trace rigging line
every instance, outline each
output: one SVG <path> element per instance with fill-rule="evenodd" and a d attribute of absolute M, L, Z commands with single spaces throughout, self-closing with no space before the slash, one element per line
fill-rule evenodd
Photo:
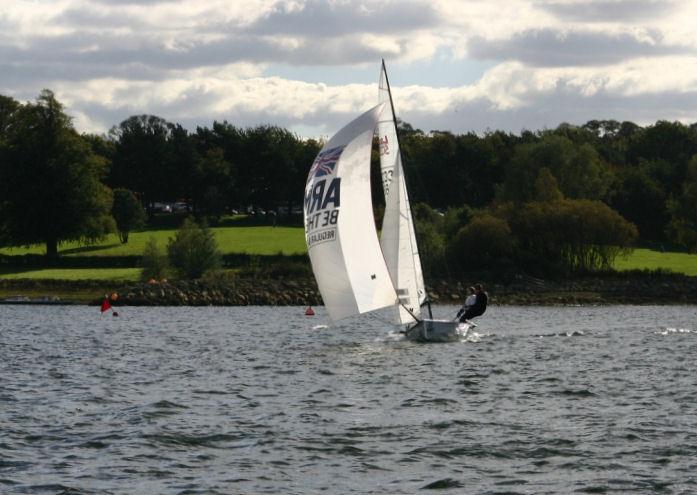
<path fill-rule="evenodd" d="M 416 323 L 421 322 L 422 320 L 422 319 L 418 317 L 407 307 L 402 303 L 400 303 L 400 306 L 406 311 L 415 319 Z"/>
<path fill-rule="evenodd" d="M 379 317 L 377 313 L 371 312 L 367 315 L 386 324 L 395 325 L 395 322 Z M 417 324 L 423 321 L 422 319 L 418 317 L 407 307 L 403 304 L 399 302 L 399 306 L 403 307 L 405 311 L 406 311 L 413 317 L 415 321 L 414 323 Z M 379 308 L 382 309 L 384 308 Z"/>
<path fill-rule="evenodd" d="M 373 312 L 372 312 L 367 315 L 371 318 L 387 325 L 393 325 L 393 322 L 386 319 Z"/>

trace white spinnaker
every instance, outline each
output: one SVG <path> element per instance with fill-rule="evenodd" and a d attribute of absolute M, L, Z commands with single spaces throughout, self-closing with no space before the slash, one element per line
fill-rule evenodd
<path fill-rule="evenodd" d="M 314 162 L 307 179 L 304 207 L 306 240 L 314 274 L 326 308 L 332 321 L 396 304 L 397 297 L 381 251 L 374 222 L 370 188 L 370 158 L 373 136 L 379 116 L 385 105 L 379 104 L 342 128 L 321 150 Z"/>
<path fill-rule="evenodd" d="M 414 321 L 414 316 L 420 316 L 420 307 L 425 299 L 425 287 L 406 185 L 397 135 L 388 80 L 383 62 L 380 75 L 379 94 L 379 101 L 386 104 L 378 123 L 378 132 L 380 147 L 381 174 L 386 204 L 380 240 L 386 263 L 400 302 L 397 319 L 401 323 L 409 323 Z"/>

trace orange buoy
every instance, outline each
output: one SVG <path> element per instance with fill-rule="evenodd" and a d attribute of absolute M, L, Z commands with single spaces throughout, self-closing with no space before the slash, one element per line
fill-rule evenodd
<path fill-rule="evenodd" d="M 310 306 L 308 306 L 305 312 L 305 315 L 308 316 L 314 316 L 315 314 L 315 312 L 313 310 Z"/>

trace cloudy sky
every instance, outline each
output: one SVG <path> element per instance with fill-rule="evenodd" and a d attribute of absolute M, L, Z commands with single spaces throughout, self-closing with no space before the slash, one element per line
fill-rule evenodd
<path fill-rule="evenodd" d="M 44 87 L 54 91 L 81 132 L 103 132 L 133 114 L 150 113 L 195 130 L 196 125 L 210 126 L 215 119 L 243 126 L 271 123 L 288 127 L 305 137 L 332 135 L 344 122 L 376 103 L 380 58 L 386 59 L 398 116 L 417 128 L 461 132 L 501 129 L 514 132 L 554 127 L 563 121 L 579 125 L 591 119 L 616 119 L 648 124 L 660 119 L 697 122 L 697 0 L 0 0 L 0 93 L 22 101 L 33 100 Z"/>

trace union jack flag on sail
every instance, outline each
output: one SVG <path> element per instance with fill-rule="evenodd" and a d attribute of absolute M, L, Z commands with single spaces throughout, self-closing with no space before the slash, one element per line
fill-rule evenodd
<path fill-rule="evenodd" d="M 333 173 L 335 166 L 345 146 L 340 146 L 320 152 L 313 163 L 308 176 L 308 182 L 314 178 L 324 176 Z"/>

